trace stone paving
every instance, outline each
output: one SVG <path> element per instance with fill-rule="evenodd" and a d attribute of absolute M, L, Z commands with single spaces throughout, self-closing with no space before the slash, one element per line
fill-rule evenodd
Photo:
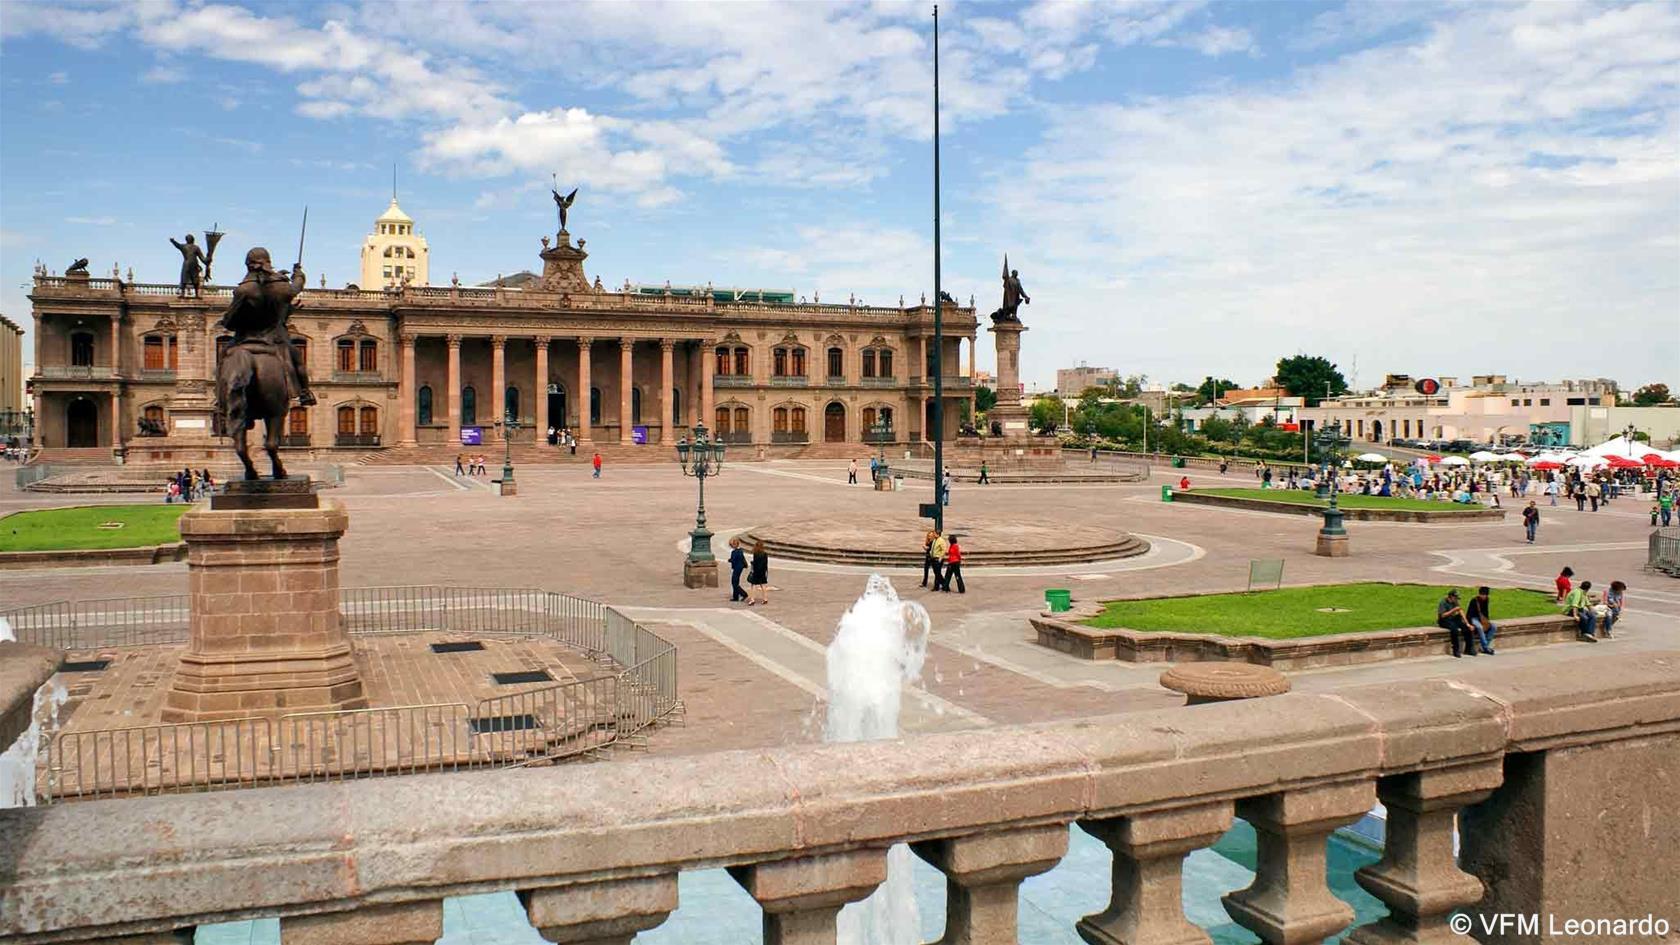
<path fill-rule="evenodd" d="M 1564 563 L 1600 586 L 1618 578 L 1629 583 L 1629 608 L 1615 639 L 1596 648 L 1655 649 L 1680 646 L 1680 581 L 1643 572 L 1649 501 L 1624 497 L 1597 514 L 1541 504 L 1540 543 L 1527 546 L 1519 523 L 1428 524 L 1349 523 L 1352 556 L 1332 560 L 1314 556 L 1313 518 L 1159 502 L 1159 485 L 1182 472 L 1157 468 L 1154 481 L 1135 484 L 954 486 L 951 515 L 984 514 L 1056 527 L 1109 529 L 1137 534 L 1152 543 L 1146 556 L 1097 564 L 1019 568 L 965 567 L 968 594 L 937 594 L 918 588 L 919 569 L 883 568 L 900 592 L 927 605 L 934 624 L 921 692 L 906 702 L 906 728 L 915 731 L 1095 715 L 1178 703 L 1182 697 L 1157 686 L 1161 666 L 1084 662 L 1036 647 L 1025 618 L 1042 607 L 1046 587 L 1069 587 L 1076 598 L 1243 589 L 1250 559 L 1282 558 L 1286 585 L 1375 579 L 1546 588 Z M 677 644 L 687 725 L 658 731 L 648 743 L 656 753 L 781 744 L 819 737 L 824 678 L 821 653 L 845 608 L 861 593 L 869 568 L 772 559 L 770 604 L 750 609 L 727 603 L 728 588 L 688 590 L 681 583 L 682 553 L 693 521 L 694 485 L 671 465 L 611 466 L 600 481 L 582 467 L 534 467 L 518 470 L 519 496 L 500 499 L 483 480 L 458 479 L 445 467 L 348 467 L 346 484 L 331 493 L 352 515 L 342 547 L 345 586 L 425 583 L 558 589 L 629 607 Z M 901 529 L 918 527 L 916 505 L 931 498 L 927 482 L 886 494 L 845 483 L 845 461 L 736 463 L 706 485 L 708 522 L 721 540 L 749 528 L 839 517 Z M 185 564 L 0 573 L 0 605 L 182 592 Z M 1451 675 L 1466 664 L 1442 656 L 1381 666 L 1292 674 L 1296 689 L 1327 689 L 1377 680 Z M 1500 665 L 1567 663 L 1580 647 L 1554 646 L 1495 656 Z M 0 483 L 0 512 L 72 502 L 17 492 L 8 479 Z M 1248 485 L 1252 477 L 1191 471 L 1193 485 Z"/>

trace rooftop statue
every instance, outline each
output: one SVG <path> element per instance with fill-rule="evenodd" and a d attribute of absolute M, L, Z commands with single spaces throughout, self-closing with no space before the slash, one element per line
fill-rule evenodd
<path fill-rule="evenodd" d="M 84 276 L 88 274 L 89 259 L 84 257 L 74 261 L 65 271 L 65 276 L 80 275 Z"/>
<path fill-rule="evenodd" d="M 1018 308 L 1023 303 L 1030 304 L 1031 299 L 1025 292 L 1020 281 L 1018 270 L 1009 269 L 1007 254 L 1003 262 L 1002 280 L 1003 284 L 1003 296 L 1001 308 L 990 314 L 994 323 L 1005 322 L 1019 323 Z"/>
<path fill-rule="evenodd" d="M 562 196 L 558 191 L 557 187 L 551 187 L 551 192 L 557 207 L 561 234 L 567 233 L 567 214 L 575 199 L 578 192 L 577 187 L 568 195 Z"/>

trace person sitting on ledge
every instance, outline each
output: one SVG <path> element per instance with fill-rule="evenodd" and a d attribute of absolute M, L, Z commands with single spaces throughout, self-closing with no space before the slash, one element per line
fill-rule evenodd
<path fill-rule="evenodd" d="M 1477 649 L 1474 632 L 1466 621 L 1464 613 L 1459 602 L 1459 594 L 1456 588 L 1450 589 L 1438 605 L 1437 626 L 1449 630 L 1453 657 L 1469 656 L 1475 657 Z M 1463 642 L 1463 654 L 1460 645 L 1461 637 Z"/>
<path fill-rule="evenodd" d="M 1588 642 L 1597 642 L 1596 634 L 1597 620 L 1591 594 L 1592 581 L 1583 581 L 1580 585 L 1569 591 L 1563 602 L 1565 615 L 1577 621 L 1578 625 L 1578 636 Z"/>

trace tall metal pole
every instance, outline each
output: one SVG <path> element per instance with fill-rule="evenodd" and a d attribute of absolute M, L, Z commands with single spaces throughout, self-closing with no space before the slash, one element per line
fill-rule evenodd
<path fill-rule="evenodd" d="M 940 147 L 939 92 L 939 52 L 938 9 L 936 4 L 933 10 L 933 83 L 934 97 L 933 150 L 934 286 L 935 290 L 933 387 L 934 401 L 933 421 L 934 465 L 934 522 L 936 530 L 943 532 L 944 487 L 943 482 L 943 446 L 942 321 L 943 303 L 941 271 Z"/>

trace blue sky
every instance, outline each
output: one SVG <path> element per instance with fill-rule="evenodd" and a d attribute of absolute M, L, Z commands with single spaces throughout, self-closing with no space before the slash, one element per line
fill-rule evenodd
<path fill-rule="evenodd" d="M 977 3 L 943 5 L 945 281 L 953 293 L 995 307 L 1000 256 L 1007 251 L 1031 294 L 1023 375 L 1042 384 L 1075 360 L 1192 384 L 1208 373 L 1256 383 L 1286 354 L 1325 354 L 1370 385 L 1386 371 L 1426 375 L 1502 373 L 1532 380 L 1608 376 L 1631 388 L 1658 379 L 1680 389 L 1680 4 Z M 55 271 L 84 255 L 100 273 L 117 263 L 144 281 L 171 281 L 179 260 L 167 237 L 221 225 L 227 266 L 250 245 L 265 244 L 289 262 L 303 204 L 311 207 L 306 269 L 337 286 L 356 278 L 358 244 L 388 200 L 394 163 L 403 203 L 432 245 L 433 281 L 482 281 L 535 265 L 539 236 L 553 230 L 550 174 L 581 190 L 570 229 L 590 242 L 589 269 L 610 283 L 666 281 L 766 286 L 885 304 L 931 292 L 929 5 L 918 3 L 149 3 L 117 4 L 0 2 L 0 308 L 27 321 L 26 282 L 37 257 Z"/>

